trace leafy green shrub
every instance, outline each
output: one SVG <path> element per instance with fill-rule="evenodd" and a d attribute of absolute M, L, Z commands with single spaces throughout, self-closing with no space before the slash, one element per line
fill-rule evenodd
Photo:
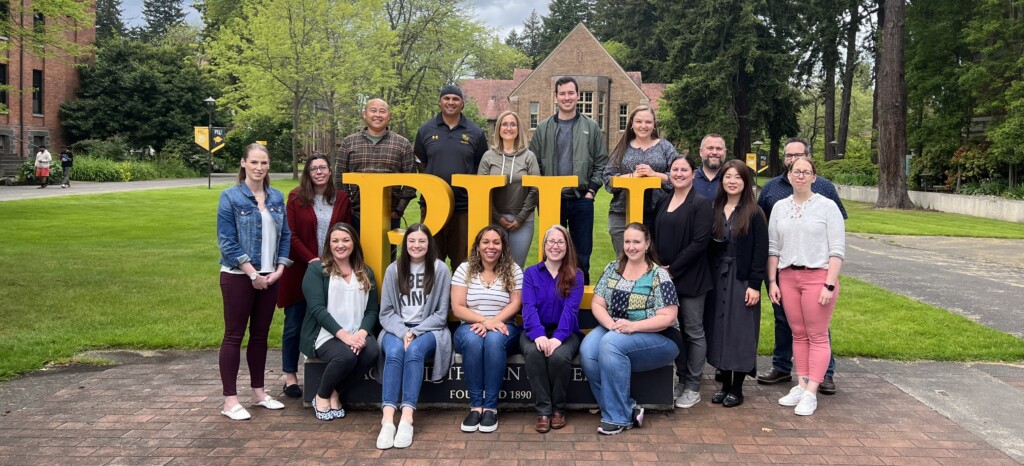
<path fill-rule="evenodd" d="M 166 158 L 159 158 L 152 163 L 157 173 L 157 178 L 192 178 L 199 177 L 201 173 L 205 174 L 205 169 L 201 172 L 186 165 L 182 160 Z"/>
<path fill-rule="evenodd" d="M 846 158 L 819 163 L 817 167 L 818 174 L 827 178 L 837 184 L 842 184 L 862 186 L 874 186 L 878 184 L 878 167 L 870 161 L 866 154 L 864 155 L 847 154 Z"/>
<path fill-rule="evenodd" d="M 1013 199 L 1017 199 L 1024 200 L 1024 184 L 1017 184 L 1015 187 L 1007 189 L 1003 194 L 1006 197 Z"/>
<path fill-rule="evenodd" d="M 162 177 L 174 177 L 195 176 L 198 174 L 206 175 L 208 167 L 208 153 L 196 144 L 189 138 L 177 138 L 167 141 L 167 142 L 156 158 L 157 161 L 165 164 L 168 169 L 172 166 L 180 166 L 188 169 L 191 175 L 177 176 L 165 174 L 162 170 Z M 177 160 L 177 164 L 172 163 Z"/>
<path fill-rule="evenodd" d="M 87 155 L 94 158 L 99 158 L 117 161 L 123 161 L 132 159 L 129 146 L 126 139 L 123 136 L 117 135 L 104 140 L 92 139 L 88 139 L 77 142 L 71 146 L 74 152 L 77 154 Z M 77 157 L 76 159 L 76 169 L 77 167 Z"/>
<path fill-rule="evenodd" d="M 957 193 L 959 194 L 970 195 L 983 195 L 1000 196 L 1007 191 L 1007 183 L 1005 180 L 997 179 L 989 179 L 965 184 L 962 184 Z"/>

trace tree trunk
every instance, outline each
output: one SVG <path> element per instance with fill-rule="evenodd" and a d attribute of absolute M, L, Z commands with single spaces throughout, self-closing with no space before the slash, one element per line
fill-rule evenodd
<path fill-rule="evenodd" d="M 733 92 L 733 105 L 737 120 L 737 131 L 733 146 L 733 156 L 745 161 L 746 153 L 750 150 L 751 144 L 751 105 L 749 91 L 749 78 L 742 65 L 737 74 Z"/>
<path fill-rule="evenodd" d="M 878 151 L 878 125 L 879 93 L 878 76 L 880 68 L 881 57 L 880 46 L 882 37 L 882 29 L 885 19 L 885 0 L 877 0 L 877 24 L 878 30 L 875 35 L 875 44 L 873 73 L 875 84 L 873 92 L 872 119 L 872 133 L 871 160 L 873 164 L 879 164 Z"/>
<path fill-rule="evenodd" d="M 831 142 L 836 140 L 835 129 L 835 68 L 837 63 L 829 58 L 825 58 L 822 64 L 825 74 L 822 86 L 822 90 L 824 105 L 824 151 L 825 155 L 824 160 L 828 161 L 836 159 L 835 152 L 835 145 Z M 833 52 L 825 52 L 826 57 L 837 54 Z"/>
<path fill-rule="evenodd" d="M 773 135 L 770 138 L 770 145 L 768 158 L 769 166 L 769 175 L 773 177 L 782 173 L 782 164 L 780 163 L 779 150 L 781 146 L 780 137 Z"/>
<path fill-rule="evenodd" d="M 881 48 L 881 63 L 879 64 L 878 89 L 879 179 L 877 207 L 888 208 L 910 209 L 914 207 L 907 192 L 907 182 L 905 172 L 905 155 L 907 151 L 906 129 L 907 119 L 906 109 L 907 93 L 904 71 L 904 18 L 905 0 L 886 0 L 886 9 Z"/>
<path fill-rule="evenodd" d="M 292 162 L 293 180 L 298 180 L 299 176 L 298 171 L 299 154 L 298 135 L 302 100 L 299 92 L 295 92 L 292 111 L 292 133 L 291 137 L 292 147 Z"/>
<path fill-rule="evenodd" d="M 836 158 L 843 158 L 846 152 L 849 129 L 849 120 L 854 74 L 857 62 L 857 38 L 860 20 L 859 7 L 860 0 L 849 0 L 849 23 L 847 31 L 847 38 L 846 61 L 842 77 L 842 92 L 836 153 Z"/>

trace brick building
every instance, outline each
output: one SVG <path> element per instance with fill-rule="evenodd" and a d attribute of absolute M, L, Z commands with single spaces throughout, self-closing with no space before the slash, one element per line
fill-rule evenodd
<path fill-rule="evenodd" d="M 17 166 L 27 158 L 34 158 L 37 147 L 44 144 L 55 156 L 65 144 L 59 118 L 59 107 L 65 101 L 74 98 L 79 80 L 75 64 L 83 60 L 65 57 L 53 58 L 42 58 L 33 53 L 39 47 L 28 40 L 12 40 L 16 38 L 0 37 L 0 41 L 8 42 L 0 54 L 0 84 L 8 87 L 0 93 L 0 101 L 6 108 L 0 115 L 0 176 L 15 174 Z M 7 1 L 0 4 L 0 16 L 7 20 L 29 27 L 45 27 L 46 18 L 39 14 L 31 14 L 31 0 L 24 0 L 24 14 L 22 18 L 10 17 L 16 15 L 14 8 L 7 10 Z M 95 27 L 88 27 L 81 30 L 68 32 L 68 39 L 81 44 L 92 44 L 95 40 Z"/>
<path fill-rule="evenodd" d="M 516 69 L 512 80 L 465 80 L 460 84 L 466 99 L 474 101 L 489 123 L 488 134 L 493 134 L 494 125 L 499 114 L 506 110 L 513 110 L 529 128 L 530 138 L 539 122 L 555 113 L 554 82 L 562 76 L 571 76 L 578 80 L 580 96 L 578 110 L 596 120 L 603 130 L 610 151 L 625 133 L 629 111 L 640 105 L 649 105 L 657 111 L 658 101 L 667 84 L 657 83 L 643 83 L 640 72 L 627 72 L 612 58 L 588 29 L 581 23 L 575 27 L 557 47 L 534 70 Z"/>

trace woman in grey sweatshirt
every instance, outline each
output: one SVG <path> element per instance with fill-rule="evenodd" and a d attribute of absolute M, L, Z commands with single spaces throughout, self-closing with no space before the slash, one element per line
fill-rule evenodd
<path fill-rule="evenodd" d="M 405 448 L 411 445 L 413 434 L 413 417 L 424 376 L 426 359 L 433 357 L 434 364 L 428 381 L 436 382 L 446 376 L 453 358 L 451 334 L 447 326 L 451 277 L 448 267 L 440 260 L 430 230 L 422 224 L 413 224 L 406 230 L 399 259 L 387 267 L 382 287 L 382 295 L 379 319 L 383 329 L 379 338 L 382 350 L 378 365 L 382 386 L 382 427 L 376 443 L 378 449 Z M 401 397 L 401 421 L 396 429 L 394 415 L 398 407 L 400 393 Z"/>

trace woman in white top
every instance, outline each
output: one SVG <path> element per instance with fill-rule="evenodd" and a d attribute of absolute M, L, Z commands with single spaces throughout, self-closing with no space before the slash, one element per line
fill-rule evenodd
<path fill-rule="evenodd" d="M 462 362 L 469 394 L 471 411 L 460 426 L 463 432 L 494 432 L 497 428 L 497 406 L 506 366 L 506 356 L 518 341 L 521 330 L 512 320 L 520 310 L 523 272 L 515 263 L 507 246 L 507 236 L 502 228 L 492 225 L 482 229 L 476 237 L 469 260 L 458 267 L 452 279 L 451 299 L 453 314 L 462 321 L 454 336 L 455 350 L 462 355 Z"/>
<path fill-rule="evenodd" d="M 321 259 L 308 264 L 302 287 L 307 303 L 307 312 L 302 326 L 300 349 L 308 357 L 315 357 L 327 362 L 314 402 L 314 413 L 318 420 L 328 421 L 346 416 L 339 395 L 364 376 L 376 363 L 379 351 L 377 343 L 371 333 L 378 322 L 379 302 L 373 272 L 365 263 L 358 236 L 353 227 L 346 223 L 337 223 L 330 229 Z"/>
<path fill-rule="evenodd" d="M 804 156 L 790 166 L 787 176 L 794 190 L 793 195 L 778 202 L 773 209 L 769 225 L 769 255 L 767 269 L 769 280 L 769 297 L 774 304 L 782 304 L 793 335 L 794 364 L 798 375 L 798 385 L 778 401 L 782 406 L 795 406 L 795 415 L 812 415 L 817 407 L 817 390 L 825 375 L 831 355 L 828 331 L 839 289 L 838 279 L 845 254 L 845 228 L 842 213 L 833 201 L 810 190 L 816 178 L 814 163 Z"/>
<path fill-rule="evenodd" d="M 382 286 L 382 296 L 380 320 L 383 330 L 380 335 L 380 344 L 383 350 L 377 365 L 382 374 L 382 427 L 375 446 L 380 449 L 410 447 L 413 436 L 413 416 L 424 377 L 424 362 L 433 356 L 434 364 L 428 380 L 438 382 L 447 376 L 452 358 L 451 334 L 447 326 L 451 277 L 448 267 L 440 260 L 430 231 L 426 226 L 417 223 L 406 228 L 401 254 L 397 261 L 388 266 Z M 396 430 L 393 419 L 401 396 L 401 420 Z"/>

